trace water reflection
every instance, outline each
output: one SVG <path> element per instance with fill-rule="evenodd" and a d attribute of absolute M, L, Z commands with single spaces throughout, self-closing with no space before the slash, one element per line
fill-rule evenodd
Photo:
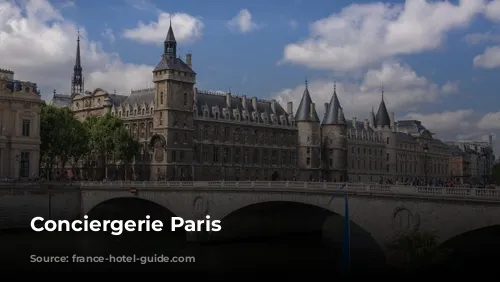
<path fill-rule="evenodd" d="M 127 270 L 147 270 L 200 271 L 207 270 L 220 272 L 239 271 L 270 271 L 279 272 L 292 269 L 302 271 L 306 268 L 317 270 L 331 271 L 338 263 L 338 248 L 334 246 L 327 246 L 322 242 L 321 234 L 313 234 L 268 238 L 250 241 L 229 242 L 213 244 L 206 244 L 185 243 L 184 237 L 170 233 L 132 233 L 116 236 L 100 233 L 85 234 L 81 233 L 43 233 L 23 232 L 0 235 L 0 248 L 2 255 L 2 263 L 12 263 L 25 269 L 48 270 L 52 268 L 61 269 L 61 264 L 34 264 L 29 262 L 31 255 L 35 254 L 41 256 L 71 256 L 75 254 L 82 256 L 135 255 L 145 256 L 149 255 L 182 256 L 193 256 L 197 261 L 193 263 L 154 263 L 143 265 L 139 263 L 125 265 Z M 123 270 L 124 264 L 95 263 L 91 264 L 81 264 L 64 264 L 65 269 L 83 270 L 88 271 L 97 270 Z"/>

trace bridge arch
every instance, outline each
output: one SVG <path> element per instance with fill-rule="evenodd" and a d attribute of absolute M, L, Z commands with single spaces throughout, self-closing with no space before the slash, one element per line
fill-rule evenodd
<path fill-rule="evenodd" d="M 81 216 L 87 215 L 91 212 L 95 214 L 95 209 L 98 208 L 102 211 L 102 206 L 114 205 L 117 209 L 121 209 L 125 205 L 135 212 L 137 211 L 137 207 L 144 208 L 149 211 L 149 210 L 158 211 L 159 207 L 163 208 L 164 214 L 168 214 L 170 216 L 177 216 L 185 218 L 190 216 L 187 210 L 183 207 L 183 203 L 180 203 L 168 193 L 163 194 L 160 192 L 135 190 L 135 192 L 128 190 L 117 190 L 119 191 L 98 192 L 82 191 L 82 205 Z M 149 202 L 149 205 L 144 204 Z"/>
<path fill-rule="evenodd" d="M 500 241 L 497 239 L 500 238 L 500 224 L 496 224 L 468 231 L 455 236 L 443 242 L 440 246 L 441 250 L 446 253 L 446 259 L 444 263 L 444 269 L 451 270 L 475 269 L 477 267 L 485 268 L 486 266 L 497 262 L 496 258 L 500 252 Z"/>
<path fill-rule="evenodd" d="M 320 240 L 322 245 L 339 250 L 344 240 L 344 222 L 343 205 L 340 209 L 337 201 L 334 205 L 326 206 L 306 200 L 281 199 L 272 201 L 260 201 L 241 206 L 220 216 L 222 229 L 220 232 L 213 232 L 210 237 L 212 241 L 241 241 L 254 240 L 262 238 L 295 238 L 297 234 L 310 235 L 305 237 L 314 240 Z M 351 258 L 359 265 L 369 266 L 380 267 L 385 264 L 386 257 L 385 250 L 369 232 L 359 225 L 351 218 L 350 224 L 351 242 Z M 373 264 L 373 260 L 381 264 Z M 340 254 L 331 254 L 335 256 Z"/>
<path fill-rule="evenodd" d="M 86 214 L 91 219 L 97 219 L 101 220 L 106 219 L 118 219 L 127 220 L 129 219 L 134 220 L 145 219 L 145 215 L 150 215 L 152 220 L 158 219 L 163 220 L 176 216 L 173 212 L 163 205 L 154 201 L 137 197 L 132 197 L 116 197 L 104 200 L 93 206 Z"/>

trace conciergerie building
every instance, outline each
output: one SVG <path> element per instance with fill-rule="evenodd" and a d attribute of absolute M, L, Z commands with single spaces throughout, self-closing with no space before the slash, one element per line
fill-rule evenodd
<path fill-rule="evenodd" d="M 302 98 L 298 106 L 289 101 L 285 107 L 274 100 L 265 100 L 249 96 L 200 90 L 196 86 L 196 74 L 191 54 L 187 54 L 184 61 L 178 55 L 174 31 L 170 26 L 165 40 L 163 53 L 157 66 L 153 70 L 154 88 L 134 90 L 128 95 L 111 94 L 100 88 L 85 92 L 80 55 L 80 39 L 78 38 L 75 64 L 71 85 L 71 95 L 54 94 L 51 104 L 70 107 L 78 119 L 83 120 L 90 116 L 109 113 L 123 119 L 131 135 L 139 140 L 141 149 L 133 164 L 125 171 L 139 180 L 270 180 L 379 182 L 448 180 L 450 176 L 449 167 L 450 153 L 449 146 L 437 139 L 418 120 L 406 120 L 396 121 L 394 113 L 389 114 L 383 95 L 377 112 L 367 110 L 368 118 L 347 120 L 334 88 L 329 103 L 324 103 L 325 114 L 318 117 L 317 106 L 312 100 L 306 81 Z M 118 168 L 107 173 L 119 170 L 120 164 L 113 164 Z"/>

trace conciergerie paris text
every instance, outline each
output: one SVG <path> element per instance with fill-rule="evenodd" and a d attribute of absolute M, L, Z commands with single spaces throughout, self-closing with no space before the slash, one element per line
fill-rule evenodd
<path fill-rule="evenodd" d="M 97 232 L 102 231 L 106 232 L 110 231 L 112 235 L 120 235 L 124 232 L 159 232 L 163 230 L 163 222 L 160 220 L 151 220 L 148 214 L 144 220 L 89 220 L 86 214 L 83 220 L 76 220 L 72 221 L 64 220 L 46 220 L 42 217 L 36 217 L 31 220 L 31 228 L 36 232 L 71 232 Z M 210 216 L 206 215 L 205 220 L 185 220 L 180 217 L 172 217 L 171 222 L 171 231 L 175 231 L 182 228 L 188 232 L 211 231 L 217 232 L 221 230 L 220 220 L 210 220 Z"/>

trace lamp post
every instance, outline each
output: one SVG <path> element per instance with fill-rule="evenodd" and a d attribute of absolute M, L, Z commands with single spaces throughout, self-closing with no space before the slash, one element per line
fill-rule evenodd
<path fill-rule="evenodd" d="M 427 154 L 429 150 L 427 143 L 423 143 L 422 147 L 424 154 L 424 177 L 426 187 L 428 184 L 428 179 L 427 175 L 428 171 L 428 163 Z"/>
<path fill-rule="evenodd" d="M 483 150 L 482 155 L 484 159 L 483 176 L 483 181 L 484 187 L 486 187 L 487 181 L 487 164 L 488 152 L 486 148 L 483 148 Z"/>
<path fill-rule="evenodd" d="M 228 151 L 227 153 L 227 149 L 225 146 L 223 149 L 223 171 L 224 169 L 223 174 L 223 181 L 226 181 L 226 169 L 227 155 Z"/>

